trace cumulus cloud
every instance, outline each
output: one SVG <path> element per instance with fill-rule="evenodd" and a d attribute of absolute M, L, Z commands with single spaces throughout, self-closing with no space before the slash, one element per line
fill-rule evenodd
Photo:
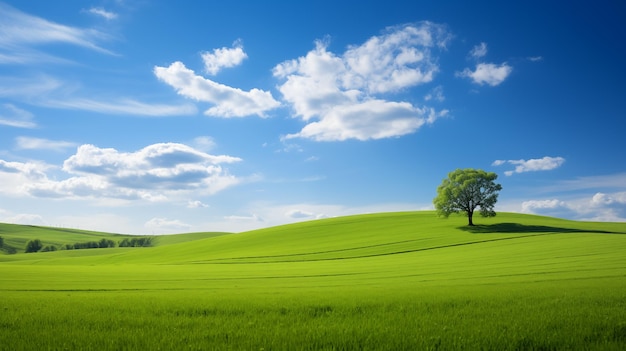
<path fill-rule="evenodd" d="M 591 196 L 587 195 L 572 197 L 567 200 L 551 199 L 523 201 L 521 205 L 521 212 L 528 213 L 554 216 L 574 219 L 578 220 L 626 222 L 626 192 L 620 191 L 621 192 L 607 193 L 598 192 Z"/>
<path fill-rule="evenodd" d="M 34 128 L 38 125 L 33 121 L 33 114 L 8 103 L 0 105 L 0 125 L 21 128 Z"/>
<path fill-rule="evenodd" d="M 280 106 L 280 103 L 273 98 L 270 92 L 254 88 L 248 91 L 245 91 L 218 83 L 195 74 L 192 70 L 188 69 L 182 62 L 174 62 L 168 67 L 155 66 L 154 73 L 159 79 L 172 87 L 182 96 L 199 101 L 208 102 L 216 106 L 214 106 L 205 111 L 205 115 L 220 117 L 241 117 L 255 115 L 262 117 L 266 117 L 266 112 Z"/>
<path fill-rule="evenodd" d="M 201 54 L 203 60 L 205 65 L 205 70 L 208 74 L 215 75 L 223 68 L 235 67 L 248 57 L 244 51 L 240 39 L 234 43 L 232 48 L 226 48 L 226 47 L 215 49 L 211 52 L 205 52 Z"/>
<path fill-rule="evenodd" d="M 503 63 L 499 65 L 491 63 L 479 63 L 474 70 L 467 68 L 458 74 L 457 76 L 469 78 L 475 83 L 481 85 L 486 84 L 490 86 L 496 86 L 502 83 L 512 72 L 513 68 L 506 63 Z"/>
<path fill-rule="evenodd" d="M 363 140 L 396 137 L 411 133 L 427 123 L 431 123 L 439 117 L 445 115 L 445 111 L 437 113 L 432 108 L 419 108 L 405 102 L 393 102 L 382 100 L 369 100 L 361 103 L 349 104 L 335 107 L 326 113 L 321 120 L 309 123 L 298 133 L 285 135 L 287 139 L 299 137 L 307 138 L 319 141 L 343 141 L 349 139 Z"/>
<path fill-rule="evenodd" d="M 298 133 L 290 134 L 285 138 L 303 137 L 319 141 L 328 141 L 352 139 L 365 140 L 395 137 L 415 132 L 420 127 L 446 114 L 446 110 L 438 112 L 430 108 L 414 106 L 410 103 L 384 100 L 378 95 L 395 93 L 410 87 L 431 82 L 439 69 L 433 48 L 444 49 L 450 37 L 444 27 L 428 22 L 389 28 L 384 34 L 370 38 L 360 46 L 351 46 L 341 55 L 328 51 L 328 41 L 318 40 L 314 49 L 304 56 L 278 64 L 273 69 L 274 76 L 284 81 L 279 87 L 284 98 L 292 107 L 296 116 L 309 123 Z"/>
<path fill-rule="evenodd" d="M 12 162 L 0 160 L 0 172 L 18 174 L 22 175 L 28 179 L 36 180 L 38 179 L 42 179 L 46 177 L 45 172 L 51 167 L 40 163 L 30 162 L 26 163 L 18 162 Z"/>
<path fill-rule="evenodd" d="M 77 146 L 77 144 L 73 142 L 52 140 L 39 138 L 29 137 L 16 137 L 16 148 L 23 150 L 45 150 L 60 151 L 64 151 L 69 148 L 73 148 Z"/>
<path fill-rule="evenodd" d="M 496 86 L 504 82 L 511 73 L 513 68 L 505 62 L 500 64 L 478 62 L 474 69 L 466 68 L 462 71 L 456 73 L 457 76 L 471 79 L 476 84 L 482 85 L 486 84 L 490 86 Z M 487 43 L 481 42 L 480 44 L 475 46 L 469 53 L 470 58 L 480 61 L 484 57 L 487 55 Z"/>
<path fill-rule="evenodd" d="M 611 194 L 601 193 L 603 192 L 598 192 L 592 197 L 591 202 L 592 206 L 611 206 L 615 205 L 619 206 L 622 205 L 626 205 L 626 192 L 619 192 Z"/>
<path fill-rule="evenodd" d="M 593 195 L 590 201 L 590 205 L 587 207 L 583 207 L 584 210 L 591 212 L 590 220 L 605 221 L 615 221 L 626 222 L 626 192 L 622 191 L 623 192 L 608 193 L 610 194 L 599 192 Z"/>
<path fill-rule="evenodd" d="M 11 196 L 21 196 L 28 195 L 27 184 L 42 184 L 48 182 L 47 172 L 53 167 L 45 164 L 32 162 L 13 162 L 2 160 L 0 160 L 0 194 Z"/>
<path fill-rule="evenodd" d="M 112 198 L 112 199 L 158 201 L 185 194 L 213 194 L 238 183 L 240 179 L 229 174 L 221 165 L 241 161 L 238 157 L 211 155 L 182 144 L 170 143 L 163 143 L 150 145 L 136 152 L 120 152 L 112 148 L 100 148 L 93 145 L 81 145 L 74 154 L 65 161 L 61 169 L 68 177 L 62 180 L 50 179 L 47 172 L 52 166 L 44 166 L 33 163 L 7 162 L 0 159 L 0 180 L 4 180 L 4 187 L 0 187 L 0 192 L 26 194 L 37 197 L 87 199 Z"/>
<path fill-rule="evenodd" d="M 507 164 L 515 165 L 515 169 L 510 171 L 505 171 L 504 174 L 510 176 L 516 173 L 520 173 L 536 171 L 543 171 L 552 170 L 557 168 L 561 166 L 565 161 L 565 159 L 561 157 L 552 157 L 546 156 L 540 159 L 518 160 L 497 160 L 492 163 L 493 166 L 499 166 Z"/>

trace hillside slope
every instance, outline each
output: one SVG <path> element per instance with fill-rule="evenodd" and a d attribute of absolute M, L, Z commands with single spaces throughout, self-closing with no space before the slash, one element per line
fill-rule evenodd
<path fill-rule="evenodd" d="M 81 285 L 94 288 L 108 286 L 99 276 L 75 279 L 69 273 L 74 271 L 78 274 L 105 270 L 108 276 L 124 275 L 124 288 L 140 288 L 147 280 L 160 287 L 199 288 L 221 286 L 245 286 L 249 284 L 285 284 L 289 286 L 315 286 L 322 284 L 352 285 L 357 284 L 393 285 L 432 282 L 442 283 L 512 281 L 520 282 L 541 279 L 577 279 L 595 277 L 623 277 L 626 273 L 626 224 L 577 222 L 545 217 L 504 213 L 495 218 L 481 219 L 477 227 L 467 228 L 463 217 L 454 217 L 447 220 L 437 218 L 433 212 L 404 212 L 371 214 L 327 219 L 281 226 L 236 234 L 215 236 L 148 248 L 125 248 L 63 251 L 5 256 L 4 268 L 27 265 L 46 266 L 39 269 L 55 275 L 55 266 L 65 266 L 57 280 L 61 286 Z"/>
<path fill-rule="evenodd" d="M 0 256 L 0 290 L 4 308 L 0 316 L 0 344 L 15 349 L 201 349 L 427 350 L 432 349 L 537 350 L 623 350 L 626 343 L 624 319 L 626 299 L 626 223 L 601 223 L 575 222 L 543 217 L 504 213 L 495 218 L 477 220 L 478 225 L 469 229 L 463 216 L 440 220 L 432 211 L 370 214 L 312 221 L 229 235 L 205 233 L 160 237 L 156 247 L 74 250 Z"/>
<path fill-rule="evenodd" d="M 138 236 L 132 235 L 101 232 L 67 228 L 49 227 L 43 226 L 23 225 L 0 223 L 0 235 L 3 239 L 4 245 L 0 249 L 0 255 L 12 253 L 23 253 L 26 245 L 28 241 L 38 239 L 42 242 L 43 246 L 53 246 L 59 250 L 63 250 L 66 244 L 72 245 L 76 243 L 98 242 L 103 239 L 111 240 L 117 243 L 125 239 L 129 239 L 138 238 Z M 166 245 L 185 242 L 217 236 L 231 233 L 215 232 L 209 233 L 192 233 L 173 235 L 159 236 L 155 236 L 152 242 L 153 246 Z M 92 252 L 92 254 L 100 255 L 102 253 L 96 253 Z"/>

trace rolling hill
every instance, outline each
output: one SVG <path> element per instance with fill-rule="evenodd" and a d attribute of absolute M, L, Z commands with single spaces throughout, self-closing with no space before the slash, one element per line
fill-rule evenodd
<path fill-rule="evenodd" d="M 441 281 L 507 278 L 521 280 L 542 277 L 569 277 L 584 271 L 586 276 L 623 275 L 626 264 L 626 224 L 579 222 L 539 216 L 504 213 L 495 218 L 482 219 L 476 227 L 465 227 L 463 218 L 438 219 L 433 212 L 384 213 L 352 216 L 311 221 L 234 234 L 218 233 L 198 233 L 158 237 L 155 247 L 137 249 L 123 248 L 66 251 L 2 256 L 2 260 L 9 264 L 88 266 L 160 265 L 159 272 L 173 268 L 196 272 L 209 271 L 217 276 L 230 275 L 250 278 L 259 276 L 296 277 L 328 276 L 351 277 L 359 281 L 372 280 L 386 285 L 391 278 L 422 281 Z M 45 242 L 58 243 L 120 237 L 112 234 L 5 225 L 0 228 L 7 242 L 15 242 L 18 235 L 23 242 L 36 237 Z M 11 229 L 18 230 L 14 233 L 7 233 Z"/>
<path fill-rule="evenodd" d="M 239 233 L 195 233 L 156 237 L 153 247 L 124 247 L 0 255 L 0 290 L 4 306 L 0 313 L 0 344 L 12 349 L 95 349 L 102 350 L 189 349 L 342 350 L 457 349 L 530 350 L 582 349 L 621 350 L 626 346 L 626 223 L 594 223 L 501 212 L 496 218 L 477 219 L 477 226 L 467 228 L 465 217 L 437 218 L 433 211 L 368 214 L 311 221 Z M 44 242 L 60 244 L 106 238 L 117 240 L 126 237 L 112 234 L 27 226 L 0 225 L 0 235 L 13 244 L 37 238 Z"/>

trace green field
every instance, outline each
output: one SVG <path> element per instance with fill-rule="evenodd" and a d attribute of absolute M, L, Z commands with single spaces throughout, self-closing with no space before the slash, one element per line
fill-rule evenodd
<path fill-rule="evenodd" d="M 502 213 L 494 218 L 476 218 L 476 228 L 465 227 L 465 217 L 437 218 L 434 212 L 399 212 L 332 218 L 241 233 L 201 233 L 156 237 L 155 247 L 89 249 L 0 255 L 0 350 L 173 350 L 421 350 L 436 349 L 499 350 L 626 349 L 626 223 L 598 223 L 569 221 L 547 217 Z M 14 247 L 36 238 L 45 243 L 61 244 L 103 238 L 123 238 L 112 234 L 75 231 L 50 228 L 0 225 L 0 235 Z"/>

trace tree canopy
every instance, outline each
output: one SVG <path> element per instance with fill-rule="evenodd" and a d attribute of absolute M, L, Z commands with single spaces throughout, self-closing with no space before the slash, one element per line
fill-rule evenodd
<path fill-rule="evenodd" d="M 458 169 L 449 173 L 447 178 L 443 180 L 441 184 L 437 189 L 437 197 L 432 200 L 439 215 L 447 218 L 452 213 L 456 213 L 463 212 L 468 218 L 468 225 L 473 226 L 473 215 L 476 209 L 480 208 L 480 214 L 484 217 L 492 217 L 496 215 L 494 208 L 498 197 L 498 193 L 502 188 L 501 184 L 494 183 L 497 178 L 497 174 L 475 169 Z"/>
<path fill-rule="evenodd" d="M 38 239 L 34 239 L 27 242 L 26 248 L 25 251 L 27 253 L 31 253 L 40 251 L 43 247 L 42 241 Z"/>

